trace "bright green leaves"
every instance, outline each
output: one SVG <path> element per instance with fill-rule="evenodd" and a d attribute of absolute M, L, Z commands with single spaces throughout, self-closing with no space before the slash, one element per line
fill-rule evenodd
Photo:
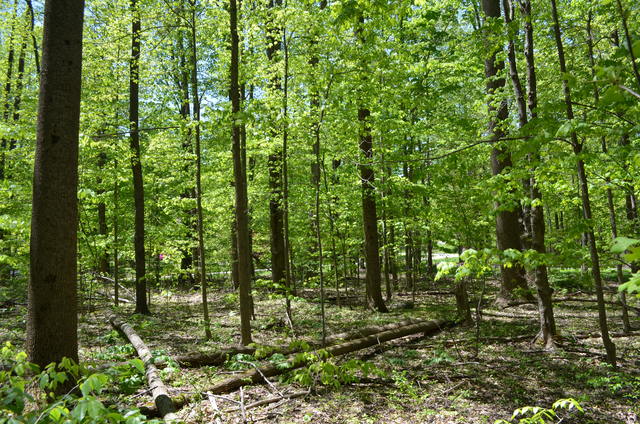
<path fill-rule="evenodd" d="M 635 262 L 640 261 L 640 240 L 623 237 L 619 237 L 615 239 L 611 249 L 612 252 L 618 254 L 624 254 L 624 259 L 630 262 Z M 630 280 L 625 283 L 620 285 L 618 289 L 621 291 L 626 291 L 630 293 L 637 293 L 640 298 L 640 272 L 637 272 L 631 276 Z"/>

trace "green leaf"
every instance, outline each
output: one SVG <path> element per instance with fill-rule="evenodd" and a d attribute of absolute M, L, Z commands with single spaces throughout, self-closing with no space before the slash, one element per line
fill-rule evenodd
<path fill-rule="evenodd" d="M 614 253 L 621 254 L 628 250 L 632 246 L 636 244 L 640 243 L 640 240 L 624 237 L 618 237 L 614 239 L 613 244 L 611 248 L 611 252 Z"/>

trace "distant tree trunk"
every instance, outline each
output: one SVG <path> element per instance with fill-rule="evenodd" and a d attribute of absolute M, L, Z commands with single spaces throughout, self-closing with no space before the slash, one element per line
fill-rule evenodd
<path fill-rule="evenodd" d="M 521 129 L 528 124 L 527 102 L 532 119 L 537 119 L 537 80 L 534 57 L 533 30 L 531 19 L 531 5 L 529 0 L 525 0 L 521 5 L 521 9 L 525 23 L 525 58 L 527 67 L 528 101 L 525 101 L 525 94 L 520 79 L 516 62 L 515 47 L 513 39 L 509 37 L 509 60 L 510 74 L 518 107 L 519 125 Z M 530 176 L 526 185 L 532 205 L 526 214 L 530 247 L 541 254 L 546 253 L 544 212 L 542 204 L 542 197 L 535 178 L 535 168 L 540 160 L 539 152 L 529 154 Z M 556 335 L 556 327 L 552 299 L 553 290 L 549 285 L 547 268 L 545 264 L 541 264 L 535 267 L 533 278 L 537 291 L 540 328 L 538 336 L 548 348 L 552 348 L 554 343 L 553 339 Z M 503 7 L 505 11 L 505 22 L 507 26 L 512 22 L 513 14 L 511 0 L 503 0 Z"/>
<path fill-rule="evenodd" d="M 139 84 L 140 38 L 141 24 L 137 0 L 130 0 L 130 8 L 132 15 L 132 43 L 130 63 L 129 94 L 129 108 L 131 165 L 133 177 L 135 213 L 134 230 L 136 300 L 135 313 L 150 314 L 147 302 L 146 293 L 145 256 L 145 236 L 144 187 L 141 162 L 139 128 Z"/>
<path fill-rule="evenodd" d="M 98 232 L 102 237 L 106 239 L 108 233 L 106 213 L 106 204 L 102 198 L 105 189 L 99 188 L 96 193 L 100 196 L 100 200 L 97 206 L 98 218 Z M 99 253 L 98 264 L 98 271 L 103 274 L 108 274 L 109 270 L 109 260 L 107 247 L 106 247 Z M 101 172 L 106 164 L 106 153 L 102 152 L 98 154 L 98 167 Z M 102 178 L 99 178 L 97 182 L 98 186 L 102 185 Z"/>
<path fill-rule="evenodd" d="M 237 244 L 238 240 L 236 228 L 236 222 L 234 217 L 231 223 L 231 273 L 233 289 L 238 291 L 239 287 L 239 278 L 238 255 L 238 250 Z"/>
<path fill-rule="evenodd" d="M 203 313 L 206 341 L 211 339 L 211 333 L 209 313 L 207 297 L 207 285 L 206 262 L 204 240 L 202 197 L 201 169 L 202 165 L 201 152 L 200 109 L 200 103 L 198 77 L 197 36 L 196 33 L 196 18 L 197 0 L 192 0 L 191 7 L 191 37 L 190 41 L 191 53 L 191 90 L 193 94 L 193 118 L 195 122 L 195 130 L 196 178 L 196 202 L 198 242 L 199 274 L 203 307 Z"/>
<path fill-rule="evenodd" d="M 33 47 L 34 57 L 36 72 L 39 78 L 40 72 L 40 58 L 37 40 L 34 29 L 35 23 L 35 19 L 33 7 L 32 0 L 26 0 L 29 15 L 30 23 L 30 29 Z"/>
<path fill-rule="evenodd" d="M 605 348 L 608 362 L 614 367 L 616 367 L 616 347 L 610 338 L 609 333 L 603 291 L 603 285 L 600 270 L 599 257 L 596 244 L 595 235 L 593 230 L 590 226 L 586 234 L 591 258 L 592 274 L 594 280 L 598 305 L 599 322 L 603 344 Z M 571 92 L 566 75 L 567 71 L 556 3 L 556 0 L 551 0 L 552 14 L 554 33 L 557 49 L 561 74 L 563 75 L 563 84 L 564 98 L 566 109 L 566 116 L 569 121 L 574 119 L 573 107 L 571 99 Z M 592 217 L 587 178 L 584 162 L 581 155 L 584 146 L 579 141 L 575 131 L 571 131 L 571 142 L 573 146 L 573 151 L 577 158 L 577 169 L 580 186 L 583 213 L 583 217 L 586 223 L 591 226 Z"/>
<path fill-rule="evenodd" d="M 519 214 L 516 209 L 499 211 L 496 216 L 496 232 L 497 248 L 502 251 L 509 249 L 522 250 L 521 237 L 521 227 L 519 221 Z M 484 61 L 486 82 L 486 90 L 489 97 L 494 97 L 505 85 L 505 79 L 500 76 L 504 67 L 504 62 L 496 59 L 498 49 L 488 46 L 491 53 Z M 514 289 L 519 288 L 526 290 L 527 286 L 524 276 L 524 270 L 521 265 L 517 264 L 511 267 L 501 266 L 501 289 L 499 298 L 504 300 L 510 298 Z M 508 108 L 505 100 L 500 101 L 498 108 L 494 104 L 496 99 L 490 99 L 488 103 L 488 109 L 491 117 L 488 128 L 494 140 L 501 140 L 505 134 L 502 126 L 508 117 Z M 491 151 L 491 163 L 493 175 L 498 175 L 504 173 L 506 169 L 512 167 L 511 155 L 506 149 L 496 145 Z M 482 8 L 486 16 L 490 18 L 497 18 L 501 16 L 499 0 L 482 0 Z M 497 202 L 496 207 L 500 206 Z"/>
<path fill-rule="evenodd" d="M 283 160 L 282 146 L 278 144 L 272 147 L 268 158 L 269 178 L 269 185 L 271 192 L 269 205 L 271 240 L 271 257 L 272 277 L 274 284 L 283 284 L 286 279 L 286 257 L 284 233 L 284 221 L 283 198 L 283 178 L 282 174 Z M 267 57 L 272 66 L 278 62 L 277 53 L 282 50 L 282 28 L 277 21 L 278 10 L 282 5 L 282 0 L 269 0 L 270 15 L 267 32 Z M 270 81 L 270 89 L 280 95 L 282 91 L 281 79 L 277 71 L 272 70 Z M 272 139 L 276 140 L 280 134 L 277 117 L 280 113 L 279 108 L 271 118 L 270 130 Z"/>
<path fill-rule="evenodd" d="M 613 192 L 610 186 L 611 181 L 608 174 L 605 179 L 607 186 L 606 192 L 612 239 L 614 239 L 618 236 L 617 231 L 617 222 L 615 209 Z M 590 10 L 587 21 L 587 44 L 592 77 L 596 82 L 596 74 L 594 52 L 594 41 L 591 23 L 592 21 L 592 13 Z M 619 293 L 622 310 L 623 330 L 625 334 L 629 333 L 631 330 L 629 319 L 625 291 Z M 622 265 L 619 261 L 616 265 L 616 271 L 617 283 L 622 284 L 624 280 Z M 598 84 L 593 83 L 594 104 L 598 105 L 600 100 Z M 606 137 L 602 135 L 601 140 L 601 146 L 603 154 L 607 155 L 608 149 Z"/>
<path fill-rule="evenodd" d="M 621 18 L 626 41 L 627 42 L 628 50 L 632 66 L 633 73 L 635 77 L 639 90 L 640 88 L 640 71 L 638 66 L 637 61 L 636 55 L 633 46 L 634 46 L 629 29 L 627 19 L 629 12 L 624 10 L 621 0 L 616 0 L 616 1 Z"/>
<path fill-rule="evenodd" d="M 180 268 L 180 273 L 178 277 L 178 285 L 185 287 L 192 287 L 195 283 L 193 275 L 194 250 L 192 246 L 194 241 L 194 227 L 193 216 L 197 214 L 193 210 L 189 201 L 190 206 L 183 211 L 185 218 L 185 234 L 188 245 L 180 248 L 181 257 Z M 180 93 L 180 115 L 185 125 L 188 124 L 191 114 L 189 80 L 190 82 L 189 69 L 187 62 L 187 50 L 184 44 L 184 38 L 186 38 L 184 31 L 180 30 L 177 35 L 177 53 L 179 56 L 179 71 L 176 80 Z M 182 147 L 184 152 L 189 156 L 193 153 L 192 136 L 192 131 L 190 127 L 183 130 L 183 138 Z M 181 199 L 192 199 L 196 196 L 192 185 L 188 185 L 181 194 Z M 187 159 L 184 165 L 185 171 L 190 174 L 192 159 Z M 179 11 L 183 13 L 183 3 L 179 2 Z M 197 234 L 197 222 L 195 226 Z"/>
<path fill-rule="evenodd" d="M 114 263 L 113 271 L 114 289 L 114 305 L 118 307 L 119 301 L 119 243 L 119 191 L 118 168 L 118 163 L 117 158 L 114 161 L 114 173 L 115 177 L 114 190 L 113 223 L 114 245 L 113 249 Z"/>
<path fill-rule="evenodd" d="M 84 2 L 67 0 L 47 0 L 45 4 L 43 50 L 43 74 L 40 84 L 34 173 L 30 253 L 30 278 L 28 291 L 27 338 L 26 345 L 30 361 L 43 367 L 52 362 L 58 362 L 64 357 L 78 361 L 77 328 L 77 233 L 78 218 L 77 199 L 79 126 L 82 55 L 82 34 Z"/>
<path fill-rule="evenodd" d="M 246 165 L 245 155 L 241 148 L 241 128 L 237 121 L 240 111 L 239 61 L 238 12 L 236 0 L 229 0 L 229 5 L 231 44 L 230 84 L 230 98 L 232 106 L 232 144 L 235 194 L 235 212 L 237 237 L 238 269 L 241 327 L 241 343 L 246 346 L 252 342 L 251 333 L 251 322 L 252 308 L 250 278 L 250 264 L 248 208 Z"/>
<path fill-rule="evenodd" d="M 14 0 L 13 10 L 11 18 L 12 22 L 8 42 L 8 50 L 6 69 L 6 78 L 3 90 L 3 101 L 2 105 L 3 109 L 2 116 L 3 122 L 8 122 L 10 114 L 10 104 L 12 84 L 12 75 L 14 67 L 15 55 L 14 42 L 17 18 L 17 0 Z M 6 177 L 6 162 L 5 153 L 8 146 L 8 141 L 4 136 L 0 142 L 0 180 L 7 178 Z"/>

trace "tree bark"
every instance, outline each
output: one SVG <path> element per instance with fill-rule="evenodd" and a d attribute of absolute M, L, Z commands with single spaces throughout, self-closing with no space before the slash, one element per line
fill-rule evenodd
<path fill-rule="evenodd" d="M 286 257 L 284 233 L 283 186 L 283 155 L 282 146 L 278 142 L 272 147 L 268 158 L 269 180 L 269 185 L 271 192 L 269 204 L 270 221 L 272 281 L 277 285 L 285 283 L 286 277 Z M 278 10 L 282 5 L 282 0 L 269 0 L 270 15 L 267 32 L 267 57 L 271 66 L 277 65 L 277 55 L 282 49 L 282 27 L 277 21 Z M 281 79 L 277 70 L 271 69 L 270 90 L 278 96 L 282 95 L 282 88 Z M 278 125 L 280 110 L 276 109 L 270 120 L 270 135 L 273 140 L 277 140 L 281 132 Z"/>
<path fill-rule="evenodd" d="M 145 251 L 145 233 L 144 188 L 141 159 L 139 129 L 139 106 L 140 50 L 141 46 L 140 39 L 141 23 L 137 0 L 130 0 L 130 8 L 132 16 L 132 36 L 129 83 L 129 113 L 131 166 L 133 177 L 135 214 L 134 227 L 135 274 L 136 292 L 136 302 L 135 313 L 150 314 L 146 298 Z"/>
<path fill-rule="evenodd" d="M 532 120 L 537 118 L 537 80 L 534 56 L 534 50 L 533 27 L 531 19 L 531 5 L 529 0 L 525 0 L 521 5 L 521 10 L 525 23 L 525 57 L 527 68 L 527 86 L 528 90 L 527 103 L 518 72 L 515 51 L 515 46 L 510 34 L 509 39 L 509 60 L 510 74 L 518 107 L 519 125 L 521 129 L 527 125 L 529 121 L 527 111 L 527 106 Z M 540 160 L 540 155 L 538 151 L 529 154 L 530 174 L 526 185 L 531 202 L 531 206 L 525 216 L 529 222 L 528 230 L 530 247 L 540 254 L 546 254 L 545 239 L 545 228 L 544 213 L 541 194 L 537 186 L 535 175 L 537 164 Z M 547 348 L 553 348 L 554 343 L 553 339 L 556 335 L 556 328 L 552 298 L 553 290 L 549 285 L 547 266 L 543 263 L 535 267 L 533 277 L 537 292 L 540 328 L 539 336 Z M 512 4 L 510 0 L 503 0 L 505 15 L 505 23 L 509 26 L 513 18 Z"/>
<path fill-rule="evenodd" d="M 251 335 L 251 322 L 252 308 L 250 280 L 250 273 L 251 261 L 249 245 L 248 204 L 246 166 L 245 154 L 242 148 L 241 127 L 238 122 L 240 110 L 239 59 L 238 12 L 236 0 L 229 0 L 229 17 L 231 40 L 230 93 L 229 94 L 232 106 L 232 146 L 235 193 L 235 212 L 237 240 L 239 293 L 240 301 L 241 329 L 241 343 L 246 346 L 252 342 Z"/>
<path fill-rule="evenodd" d="M 608 327 L 599 259 L 594 232 L 592 226 L 591 204 L 588 189 L 588 182 L 584 162 L 581 156 L 583 145 L 578 140 L 576 132 L 571 131 L 571 141 L 577 160 L 577 170 L 580 187 L 583 217 L 589 227 L 586 233 L 591 259 L 592 275 L 594 280 L 598 305 L 599 322 L 602 340 L 606 351 L 607 362 L 616 368 L 616 346 L 610 339 Z M 566 75 L 567 71 L 557 9 L 556 0 L 551 0 L 552 15 L 555 39 L 563 85 L 564 99 L 566 110 L 566 116 L 568 120 L 573 120 L 574 116 L 571 98 L 571 92 Z"/>
<path fill-rule="evenodd" d="M 508 117 L 508 110 L 506 100 L 500 100 L 499 105 L 495 105 L 496 97 L 505 86 L 505 78 L 501 76 L 504 68 L 504 62 L 496 59 L 498 49 L 493 46 L 487 46 L 491 53 L 486 57 L 484 62 L 486 82 L 486 90 L 489 97 L 488 108 L 490 118 L 488 129 L 491 134 L 492 139 L 497 140 L 504 138 L 505 134 L 503 127 Z M 518 210 L 504 210 L 500 208 L 500 203 L 496 202 L 496 208 L 498 212 L 496 216 L 496 234 L 497 248 L 502 251 L 509 249 L 522 250 L 521 237 L 521 229 Z M 514 289 L 518 288 L 526 290 L 527 286 L 524 276 L 524 270 L 521 265 L 517 264 L 511 267 L 501 266 L 501 289 L 499 298 L 506 301 L 513 296 Z M 507 173 L 512 166 L 511 156 L 507 149 L 497 146 L 492 149 L 491 156 L 491 163 L 493 176 Z M 501 14 L 499 0 L 482 0 L 482 8 L 487 18 L 500 18 Z"/>
<path fill-rule="evenodd" d="M 77 328 L 77 235 L 78 216 L 77 201 L 79 124 L 82 56 L 82 34 L 84 2 L 68 0 L 47 0 L 45 4 L 43 50 L 43 74 L 40 85 L 33 185 L 33 194 L 30 251 L 30 277 L 28 291 L 27 337 L 26 346 L 30 361 L 44 367 L 52 362 L 58 362 L 65 357 L 78 361 Z"/>
<path fill-rule="evenodd" d="M 207 294 L 207 282 L 203 219 L 201 170 L 202 164 L 201 154 L 200 103 L 198 77 L 197 36 L 196 33 L 196 16 L 197 0 L 193 0 L 191 7 L 191 37 L 190 41 L 191 53 L 191 90 L 193 94 L 193 119 L 195 122 L 195 133 L 196 173 L 196 200 L 197 222 L 199 270 L 199 276 L 203 308 L 203 315 L 205 331 L 205 340 L 211 340 L 211 333 Z"/>
<path fill-rule="evenodd" d="M 113 327 L 126 336 L 129 341 L 135 348 L 140 358 L 144 363 L 146 369 L 145 374 L 152 394 L 153 400 L 159 413 L 165 421 L 177 420 L 175 413 L 176 409 L 166 387 L 160 378 L 158 370 L 154 364 L 154 359 L 149 349 L 132 327 L 115 316 L 110 316 L 109 321 Z"/>
<path fill-rule="evenodd" d="M 605 179 L 607 186 L 606 193 L 612 239 L 617 238 L 617 222 L 614 204 L 614 198 L 612 190 L 610 186 L 611 181 L 608 174 Z M 592 21 L 592 14 L 590 11 L 587 22 L 587 43 L 592 79 L 596 82 L 596 76 L 594 52 L 594 43 L 591 23 Z M 619 294 L 622 307 L 622 311 L 623 331 L 628 334 L 631 330 L 626 302 L 625 292 L 623 291 Z M 621 262 L 616 264 L 616 275 L 618 284 L 623 284 L 624 280 Z M 594 102 L 597 107 L 600 101 L 599 92 L 599 88 L 594 81 L 593 87 L 594 97 Z M 608 149 L 606 137 L 602 135 L 601 140 L 601 146 L 603 154 L 607 155 Z"/>

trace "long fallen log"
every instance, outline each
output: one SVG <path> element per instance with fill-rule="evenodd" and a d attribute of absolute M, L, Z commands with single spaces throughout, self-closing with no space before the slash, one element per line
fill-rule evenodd
<path fill-rule="evenodd" d="M 432 335 L 454 324 L 450 321 L 427 321 L 406 326 L 391 330 L 385 331 L 329 347 L 325 349 L 330 357 L 340 356 L 349 353 L 384 343 L 388 341 L 419 333 L 423 333 L 426 335 Z M 311 363 L 309 359 L 296 360 L 296 358 L 289 359 L 287 367 L 277 367 L 272 364 L 266 365 L 257 369 L 249 370 L 237 376 L 231 377 L 218 383 L 207 391 L 216 394 L 228 393 L 244 386 L 264 381 L 264 378 L 272 377 L 296 369 L 301 368 Z"/>
<path fill-rule="evenodd" d="M 109 318 L 111 325 L 125 335 L 134 347 L 145 366 L 147 382 L 151 390 L 153 400 L 159 414 L 164 420 L 169 421 L 177 420 L 177 416 L 175 415 L 176 409 L 166 387 L 163 383 L 160 377 L 157 369 L 153 362 L 153 358 L 151 352 L 143 341 L 137 334 L 130 325 L 129 325 L 114 315 Z"/>
<path fill-rule="evenodd" d="M 227 348 L 212 352 L 200 353 L 193 353 L 174 356 L 173 359 L 179 364 L 184 367 L 214 366 L 223 364 L 228 358 L 240 353 L 245 354 L 254 354 L 257 347 L 239 346 L 232 346 Z M 326 344 L 331 345 L 339 342 L 353 340 L 381 332 L 392 330 L 409 325 L 425 322 L 425 320 L 417 319 L 408 319 L 396 323 L 374 326 L 369 326 L 346 332 L 335 334 L 326 338 Z M 291 348 L 287 346 L 267 346 L 270 353 L 279 353 L 285 355 L 301 352 L 302 347 Z M 320 343 L 309 343 L 309 347 L 316 348 L 320 347 Z M 159 363 L 157 365 L 161 366 L 163 364 Z"/>
<path fill-rule="evenodd" d="M 381 332 L 326 348 L 326 351 L 330 357 L 340 356 L 400 338 L 421 333 L 427 336 L 436 334 L 442 330 L 456 325 L 453 321 L 441 320 L 437 321 L 427 321 L 409 325 L 394 329 Z M 286 367 L 270 364 L 252 369 L 224 380 L 209 388 L 206 392 L 216 395 L 228 393 L 245 386 L 265 382 L 265 378 L 276 376 L 308 365 L 313 361 L 307 357 L 303 358 L 290 358 Z M 193 396 L 183 396 L 175 400 L 175 406 L 180 407 L 193 400 Z M 151 408 L 141 410 L 146 416 L 154 416 L 157 412 Z"/>

